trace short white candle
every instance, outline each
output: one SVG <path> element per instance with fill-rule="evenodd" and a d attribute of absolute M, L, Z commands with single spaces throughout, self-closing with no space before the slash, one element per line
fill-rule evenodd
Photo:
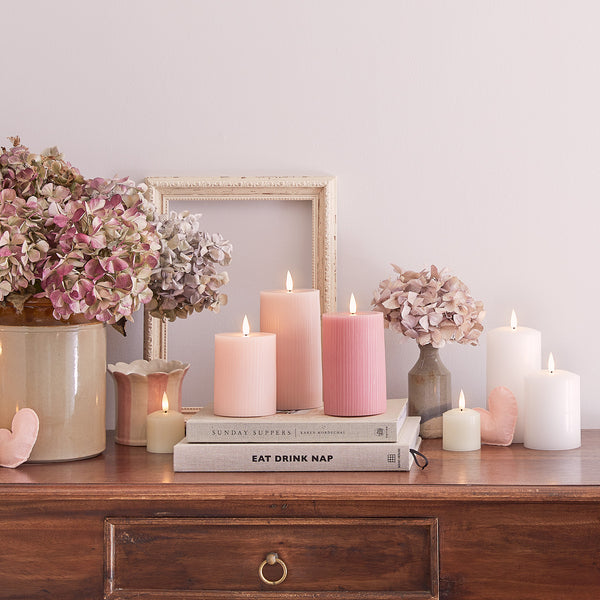
<path fill-rule="evenodd" d="M 539 371 L 527 377 L 525 384 L 525 435 L 524 444 L 527 448 L 539 450 L 564 450 L 578 448 L 581 444 L 580 405 L 580 376 L 567 371 L 555 369 L 554 359 L 551 353 L 548 362 L 548 369 Z"/>
<path fill-rule="evenodd" d="M 183 414 L 169 409 L 168 399 L 166 393 L 163 393 L 162 410 L 155 411 L 148 415 L 146 420 L 147 438 L 147 451 L 153 453 L 173 453 L 173 446 L 185 437 L 185 419 Z"/>
<path fill-rule="evenodd" d="M 506 387 L 512 391 L 517 401 L 518 411 L 518 417 L 512 442 L 520 443 L 524 442 L 524 429 L 525 425 L 524 410 L 524 400 L 525 380 L 526 376 L 541 369 L 541 335 L 540 331 L 530 328 L 518 326 L 516 314 L 513 309 L 511 316 L 511 325 L 493 329 L 487 333 L 486 390 L 488 398 L 493 389 L 501 386 Z"/>
<path fill-rule="evenodd" d="M 461 390 L 459 398 L 459 408 L 450 410 L 443 413 L 443 449 L 451 451 L 470 451 L 480 449 L 481 443 L 481 438 L 480 415 L 477 411 L 471 409 L 465 408 L 465 400 L 463 391 Z"/>

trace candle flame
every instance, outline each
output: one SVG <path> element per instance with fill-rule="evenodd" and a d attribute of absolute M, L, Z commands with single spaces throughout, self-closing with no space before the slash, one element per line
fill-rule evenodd
<path fill-rule="evenodd" d="M 465 409 L 465 398 L 463 390 L 461 389 L 459 396 L 459 408 L 461 411 Z"/>
<path fill-rule="evenodd" d="M 551 374 L 552 373 L 555 371 L 555 361 L 552 353 L 549 354 L 548 363 L 548 370 Z"/>
<path fill-rule="evenodd" d="M 356 302 L 353 292 L 351 295 L 349 306 L 349 310 L 351 314 L 356 314 L 357 308 Z"/>
<path fill-rule="evenodd" d="M 289 293 L 290 292 L 293 290 L 293 280 L 290 272 L 288 269 L 286 279 L 286 289 Z"/>
<path fill-rule="evenodd" d="M 162 402 L 162 409 L 164 412 L 168 412 L 169 408 L 169 403 L 168 398 L 166 392 L 163 393 Z"/>
<path fill-rule="evenodd" d="M 511 315 L 510 324 L 512 329 L 515 330 L 517 329 L 517 317 L 514 309 L 513 308 Z"/>
<path fill-rule="evenodd" d="M 249 336 L 250 330 L 249 322 L 247 316 L 248 315 L 245 315 L 243 321 L 242 328 L 242 332 L 244 336 Z"/>

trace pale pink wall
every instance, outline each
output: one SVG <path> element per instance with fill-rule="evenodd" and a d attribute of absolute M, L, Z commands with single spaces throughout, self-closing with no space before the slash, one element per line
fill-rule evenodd
<path fill-rule="evenodd" d="M 600 428 L 597 327 L 600 154 L 600 38 L 597 34 L 600 4 L 592 0 L 476 0 L 466 1 L 336 0 L 134 1 L 112 0 L 2 2 L 2 60 L 0 94 L 0 137 L 17 134 L 36 151 L 56 143 L 85 174 L 109 176 L 118 173 L 140 179 L 148 175 L 331 174 L 338 176 L 338 295 L 341 304 L 353 290 L 364 307 L 380 279 L 388 275 L 390 262 L 418 269 L 432 262 L 450 267 L 487 306 L 487 328 L 505 324 L 514 306 L 523 324 L 543 330 L 543 356 L 553 351 L 559 367 L 581 373 L 583 426 Z M 450 347 L 442 351 L 457 391 L 463 386 L 470 406 L 484 404 L 485 340 L 480 348 Z M 406 395 L 406 373 L 416 359 L 416 347 L 390 334 L 387 338 L 389 394 Z M 110 333 L 109 361 L 128 360 L 141 356 L 140 318 L 126 341 Z"/>

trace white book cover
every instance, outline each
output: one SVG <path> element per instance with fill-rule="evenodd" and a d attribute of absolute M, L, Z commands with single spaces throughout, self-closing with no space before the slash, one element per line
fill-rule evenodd
<path fill-rule="evenodd" d="M 268 416 L 240 418 L 215 416 L 212 406 L 205 407 L 187 419 L 186 434 L 188 442 L 197 443 L 266 443 L 279 442 L 292 443 L 335 442 L 387 442 L 392 443 L 397 440 L 398 432 L 408 413 L 408 399 L 389 399 L 387 403 L 387 411 L 382 414 L 363 417 L 335 417 L 324 414 L 323 407 L 312 409 L 283 412 Z"/>
<path fill-rule="evenodd" d="M 312 471 L 409 471 L 414 459 L 409 449 L 419 449 L 421 439 L 419 435 L 420 417 L 407 417 L 394 443 L 319 443 L 305 444 L 299 443 L 239 444 L 190 443 L 186 438 L 174 446 L 174 471 L 181 472 Z"/>

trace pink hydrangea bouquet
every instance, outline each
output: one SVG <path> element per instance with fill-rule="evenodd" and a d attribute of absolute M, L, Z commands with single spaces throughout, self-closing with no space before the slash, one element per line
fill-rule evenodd
<path fill-rule="evenodd" d="M 384 325 L 416 341 L 420 345 L 432 344 L 433 347 L 440 348 L 450 341 L 466 344 L 477 345 L 479 336 L 483 330 L 482 322 L 485 315 L 482 302 L 474 300 L 467 287 L 462 281 L 445 270 L 432 266 L 419 272 L 405 270 L 393 264 L 394 275 L 380 282 L 371 305 L 372 310 L 382 312 L 384 316 Z"/>
<path fill-rule="evenodd" d="M 19 138 L 10 138 L 14 145 L 8 149 L 2 147 L 0 160 L 0 304 L 12 304 L 18 311 L 30 297 L 50 299 L 55 319 L 68 319 L 71 315 L 82 314 L 88 319 L 113 324 L 123 324 L 140 306 L 160 297 L 165 290 L 150 283 L 161 274 L 161 225 L 152 205 L 144 197 L 145 187 L 127 179 L 85 179 L 54 147 L 37 156 L 21 144 Z M 187 273 L 191 268 L 188 260 L 173 267 Z M 179 299 L 183 303 L 196 300 L 192 293 Z M 171 291 L 167 289 L 166 294 L 172 300 Z"/>

